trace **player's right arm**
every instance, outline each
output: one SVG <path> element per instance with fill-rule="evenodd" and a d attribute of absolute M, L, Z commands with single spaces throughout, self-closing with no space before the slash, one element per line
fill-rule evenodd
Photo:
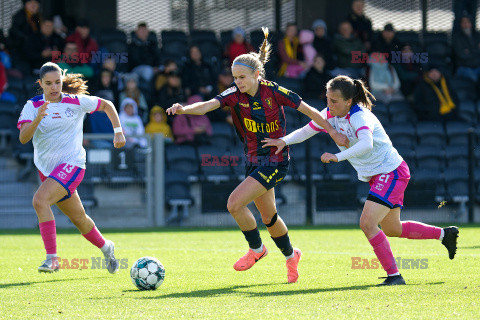
<path fill-rule="evenodd" d="M 183 106 L 177 102 L 171 107 L 166 110 L 167 115 L 184 114 L 199 115 L 203 115 L 208 112 L 212 111 L 220 107 L 220 101 L 214 98 L 208 101 L 202 102 L 198 102 L 187 106 Z"/>
<path fill-rule="evenodd" d="M 31 122 L 25 122 L 21 124 L 20 130 L 19 139 L 22 144 L 29 142 L 32 138 L 40 122 L 43 118 L 43 117 L 49 115 L 45 112 L 48 108 L 48 104 L 51 102 L 46 101 L 39 109 L 37 115 Z"/>

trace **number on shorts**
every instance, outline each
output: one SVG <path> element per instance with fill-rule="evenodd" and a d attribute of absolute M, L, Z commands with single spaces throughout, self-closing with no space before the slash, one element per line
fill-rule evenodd
<path fill-rule="evenodd" d="M 71 173 L 75 166 L 74 165 L 70 165 L 66 164 L 65 165 L 62 170 L 63 170 L 68 173 Z"/>
<path fill-rule="evenodd" d="M 379 182 L 380 181 L 384 183 L 388 183 L 387 182 L 390 176 L 386 174 L 382 174 L 379 178 Z"/>

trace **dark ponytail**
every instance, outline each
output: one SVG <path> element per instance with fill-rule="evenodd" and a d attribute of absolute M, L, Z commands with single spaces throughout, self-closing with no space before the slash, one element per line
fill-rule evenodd
<path fill-rule="evenodd" d="M 375 97 L 368 91 L 363 81 L 358 79 L 351 79 L 350 77 L 341 75 L 334 78 L 330 80 L 327 84 L 327 90 L 339 90 L 345 100 L 352 99 L 352 105 L 359 104 L 371 110 L 372 108 L 372 103 L 370 97 L 375 101 Z"/>
<path fill-rule="evenodd" d="M 65 74 L 67 70 L 63 70 L 56 64 L 52 62 L 46 62 L 40 69 L 40 80 L 42 80 L 46 73 L 51 72 L 58 72 L 62 78 L 63 83 L 62 84 L 62 92 L 64 93 L 77 95 L 78 94 L 88 94 L 88 90 L 87 81 L 83 79 L 83 74 Z"/>

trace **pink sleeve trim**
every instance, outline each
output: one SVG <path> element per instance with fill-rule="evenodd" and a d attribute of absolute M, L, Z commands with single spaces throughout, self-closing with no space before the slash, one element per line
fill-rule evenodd
<path fill-rule="evenodd" d="M 369 127 L 365 126 L 364 126 L 360 127 L 360 128 L 356 130 L 355 134 L 358 139 L 358 131 L 365 129 L 369 130 L 371 133 L 372 131 Z"/>
<path fill-rule="evenodd" d="M 91 114 L 97 111 L 98 111 L 98 110 L 100 107 L 102 101 L 99 99 L 98 100 L 97 106 L 95 110 L 89 113 Z"/>
<path fill-rule="evenodd" d="M 324 129 L 321 129 L 317 127 L 313 124 L 313 121 L 311 121 L 310 120 L 309 125 L 313 130 L 320 132 L 328 132 Z"/>
<path fill-rule="evenodd" d="M 20 130 L 21 129 L 21 125 L 24 123 L 30 123 L 33 121 L 31 120 L 21 120 L 23 121 L 19 121 L 17 124 L 17 128 Z"/>

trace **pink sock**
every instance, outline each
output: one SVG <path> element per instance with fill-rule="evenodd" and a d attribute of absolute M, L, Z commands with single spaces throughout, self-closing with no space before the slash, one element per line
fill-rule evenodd
<path fill-rule="evenodd" d="M 98 247 L 98 248 L 102 248 L 103 247 L 105 243 L 105 239 L 104 238 L 96 227 L 95 225 L 94 225 L 91 231 L 86 234 L 83 234 L 84 237 L 94 245 Z"/>
<path fill-rule="evenodd" d="M 373 248 L 376 255 L 385 271 L 390 275 L 398 272 L 398 267 L 397 269 L 396 263 L 391 250 L 389 242 L 385 235 L 383 231 L 380 230 L 376 235 L 369 240 L 369 241 Z"/>
<path fill-rule="evenodd" d="M 441 235 L 442 228 L 437 227 L 429 225 L 414 221 L 407 221 L 402 223 L 402 231 L 401 238 L 416 239 L 439 239 Z"/>
<path fill-rule="evenodd" d="M 55 220 L 50 220 L 52 221 L 48 221 L 40 223 L 39 224 L 40 231 L 44 245 L 47 254 L 56 254 L 56 227 Z"/>

